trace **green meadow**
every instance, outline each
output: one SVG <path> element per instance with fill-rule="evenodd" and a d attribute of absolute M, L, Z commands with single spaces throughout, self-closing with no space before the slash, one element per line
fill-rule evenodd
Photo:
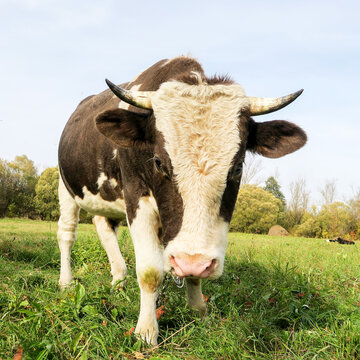
<path fill-rule="evenodd" d="M 72 258 L 74 285 L 66 291 L 60 291 L 57 285 L 59 270 L 59 253 L 56 237 L 57 223 L 25 220 L 0 219 L 0 359 L 227 359 L 360 359 L 360 242 L 352 246 L 328 243 L 324 240 L 289 237 L 285 238 L 236 233 L 230 233 L 225 269 L 222 277 L 215 281 L 203 281 L 203 292 L 208 304 L 208 316 L 204 319 L 186 305 L 185 289 L 178 289 L 171 279 L 165 280 L 167 289 L 160 294 L 164 312 L 159 320 L 160 334 L 158 347 L 152 348 L 145 345 L 135 337 L 131 329 L 136 326 L 139 309 L 139 291 L 136 280 L 134 254 L 129 233 L 125 227 L 119 230 L 119 244 L 128 267 L 127 286 L 122 290 L 111 286 L 110 270 L 106 255 L 98 239 L 93 225 L 80 224 Z"/>

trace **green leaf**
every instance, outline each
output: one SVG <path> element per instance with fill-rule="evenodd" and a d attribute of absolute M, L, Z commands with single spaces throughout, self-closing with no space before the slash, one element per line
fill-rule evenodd
<path fill-rule="evenodd" d="M 73 352 L 75 352 L 77 348 L 79 342 L 83 336 L 83 333 L 81 332 L 79 332 L 73 339 L 71 343 L 71 347 Z"/>
<path fill-rule="evenodd" d="M 75 291 L 75 305 L 77 309 L 79 309 L 83 301 L 86 294 L 85 289 L 81 283 L 77 284 Z"/>
<path fill-rule="evenodd" d="M 37 355 L 36 360 L 43 360 L 47 359 L 48 355 L 48 352 L 45 348 L 44 350 L 40 352 L 38 356 Z"/>
<path fill-rule="evenodd" d="M 115 308 L 111 310 L 111 313 L 114 319 L 116 319 L 116 318 L 118 314 L 118 310 Z"/>
<path fill-rule="evenodd" d="M 82 311 L 89 315 L 94 316 L 98 314 L 98 312 L 96 308 L 94 306 L 90 305 L 87 305 L 82 308 Z"/>

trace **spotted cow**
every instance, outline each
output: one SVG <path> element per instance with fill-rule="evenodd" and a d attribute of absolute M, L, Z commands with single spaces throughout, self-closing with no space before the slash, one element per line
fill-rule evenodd
<path fill-rule="evenodd" d="M 206 309 L 201 290 L 201 278 L 216 279 L 223 273 L 227 234 L 239 187 L 245 154 L 247 150 L 273 159 L 294 152 L 306 143 L 306 133 L 296 125 L 286 121 L 255 122 L 252 117 L 277 110 L 287 105 L 300 95 L 301 91 L 279 98 L 262 98 L 248 97 L 241 86 L 227 77 L 207 77 L 197 60 L 187 57 L 178 57 L 171 60 L 163 60 L 150 67 L 130 82 L 118 86 L 107 80 L 110 89 L 84 99 L 71 116 L 62 134 L 59 146 L 59 169 L 60 173 L 59 194 L 61 214 L 59 222 L 58 239 L 61 255 L 60 286 L 64 288 L 72 282 L 70 257 L 81 207 L 93 215 L 97 231 L 110 261 L 113 283 L 125 280 L 127 269 L 117 242 L 117 229 L 121 216 L 125 212 L 135 251 L 137 277 L 141 293 L 140 313 L 135 332 L 148 343 L 156 345 L 159 330 L 155 311 L 158 292 L 165 271 L 186 279 L 188 304 L 203 313 Z"/>

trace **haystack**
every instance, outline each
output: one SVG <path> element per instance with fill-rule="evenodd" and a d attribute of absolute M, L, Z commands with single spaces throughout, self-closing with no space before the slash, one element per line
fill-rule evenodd
<path fill-rule="evenodd" d="M 290 234 L 284 228 L 279 225 L 273 225 L 269 230 L 268 235 L 273 236 L 287 236 Z"/>

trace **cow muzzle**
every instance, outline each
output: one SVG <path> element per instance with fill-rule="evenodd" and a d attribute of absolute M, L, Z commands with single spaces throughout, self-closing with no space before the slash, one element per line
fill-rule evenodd
<path fill-rule="evenodd" d="M 187 254 L 182 254 L 175 256 L 170 256 L 169 260 L 172 267 L 174 273 L 181 278 L 190 276 L 198 278 L 206 278 L 210 277 L 213 272 L 215 268 L 217 263 L 216 259 L 210 259 L 200 254 L 191 255 Z"/>

